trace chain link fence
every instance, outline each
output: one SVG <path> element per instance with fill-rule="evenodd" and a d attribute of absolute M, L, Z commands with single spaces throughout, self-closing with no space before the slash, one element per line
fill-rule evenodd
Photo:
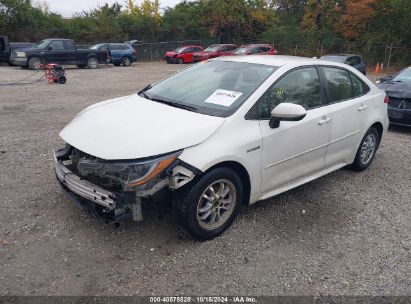
<path fill-rule="evenodd" d="M 384 72 L 389 73 L 411 64 L 411 48 L 402 47 L 391 44 L 363 44 L 355 43 L 333 44 L 324 44 L 320 43 L 314 44 L 295 43 L 285 42 L 274 42 L 274 47 L 278 50 L 280 54 L 287 55 L 310 57 L 320 57 L 331 53 L 358 54 L 362 56 L 370 69 L 378 63 L 384 67 Z"/>
<path fill-rule="evenodd" d="M 411 64 L 411 48 L 396 46 L 390 43 L 384 44 L 368 44 L 352 43 L 330 44 L 322 43 L 310 44 L 281 41 L 275 42 L 271 42 L 281 55 L 288 55 L 310 57 L 320 57 L 327 54 L 335 53 L 358 54 L 362 56 L 370 69 L 378 63 L 384 67 L 384 73 L 389 73 Z M 216 42 L 211 40 L 189 40 L 173 41 L 155 42 L 151 43 L 147 42 L 139 43 L 132 45 L 136 51 L 138 60 L 148 61 L 159 60 L 163 59 L 166 52 L 185 45 L 201 45 L 206 47 Z M 77 46 L 80 48 L 88 48 L 92 44 L 85 44 Z M 259 43 L 268 43 L 261 40 Z"/>

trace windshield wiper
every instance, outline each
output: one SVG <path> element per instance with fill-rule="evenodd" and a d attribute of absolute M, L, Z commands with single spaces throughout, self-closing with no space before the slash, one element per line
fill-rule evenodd
<path fill-rule="evenodd" d="M 144 92 L 142 89 L 141 91 L 137 92 L 137 94 L 147 99 L 151 100 L 151 98 L 145 93 Z"/>
<path fill-rule="evenodd" d="M 144 92 L 152 88 L 152 84 L 150 84 L 148 85 L 136 93 L 139 95 L 147 99 L 151 100 L 151 98 L 145 93 Z"/>
<path fill-rule="evenodd" d="M 149 98 L 150 100 L 161 103 L 174 107 L 183 109 L 195 112 L 198 112 L 198 109 L 195 107 L 189 105 L 181 104 L 176 102 L 170 101 L 165 100 L 156 98 Z M 143 91 L 142 93 L 144 94 Z"/>

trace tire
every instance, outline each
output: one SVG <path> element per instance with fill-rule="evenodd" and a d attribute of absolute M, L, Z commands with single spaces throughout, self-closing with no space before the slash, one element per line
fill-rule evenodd
<path fill-rule="evenodd" d="M 29 59 L 28 64 L 29 69 L 33 70 L 37 70 L 39 69 L 39 65 L 42 64 L 42 60 L 38 57 L 33 57 Z"/>
<path fill-rule="evenodd" d="M 357 151 L 356 156 L 353 163 L 351 164 L 351 168 L 356 171 L 363 171 L 367 169 L 371 164 L 375 156 L 380 140 L 378 131 L 372 126 L 366 133 L 361 141 Z"/>
<path fill-rule="evenodd" d="M 66 82 L 66 77 L 64 76 L 60 76 L 58 79 L 58 83 L 61 84 L 65 84 Z"/>
<path fill-rule="evenodd" d="M 95 69 L 97 68 L 99 64 L 97 58 L 93 57 L 92 57 L 88 59 L 87 66 L 90 69 Z"/>
<path fill-rule="evenodd" d="M 123 57 L 121 61 L 122 65 L 125 66 L 130 66 L 132 62 L 130 57 L 126 57 L 128 56 L 124 57 Z"/>
<path fill-rule="evenodd" d="M 78 64 L 77 67 L 80 68 L 84 68 L 88 65 L 84 64 Z"/>
<path fill-rule="evenodd" d="M 113 62 L 113 65 L 117 67 L 121 65 L 121 63 L 119 62 Z"/>
<path fill-rule="evenodd" d="M 184 59 L 182 58 L 178 58 L 176 61 L 177 64 L 183 64 L 184 63 Z"/>
<path fill-rule="evenodd" d="M 177 192 L 173 200 L 173 208 L 176 215 L 177 221 L 185 233 L 198 240 L 206 240 L 211 239 L 223 233 L 233 222 L 241 208 L 243 195 L 243 186 L 240 178 L 233 170 L 223 167 L 212 170 L 202 177 L 187 185 Z"/>

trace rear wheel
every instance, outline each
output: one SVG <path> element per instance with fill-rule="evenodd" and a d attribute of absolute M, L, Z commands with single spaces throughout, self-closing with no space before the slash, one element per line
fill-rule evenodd
<path fill-rule="evenodd" d="M 191 183 L 178 192 L 174 198 L 173 207 L 176 213 L 178 222 L 183 230 L 192 237 L 199 240 L 204 240 L 211 239 L 221 234 L 230 226 L 240 210 L 243 193 L 243 187 L 240 177 L 232 170 L 228 168 L 217 168 L 207 173 L 203 176 L 193 185 Z"/>
<path fill-rule="evenodd" d="M 97 59 L 93 57 L 89 58 L 87 63 L 87 67 L 91 69 L 95 69 L 97 68 L 99 64 Z"/>
<path fill-rule="evenodd" d="M 28 65 L 31 70 L 37 70 L 39 69 L 41 64 L 42 64 L 42 60 L 40 58 L 36 57 L 33 57 L 29 59 Z"/>
<path fill-rule="evenodd" d="M 380 140 L 378 132 L 375 127 L 371 127 L 364 136 L 358 148 L 354 162 L 351 164 L 351 168 L 357 171 L 362 171 L 368 168 L 371 164 L 375 156 L 377 148 L 379 144 L 379 140 Z"/>
<path fill-rule="evenodd" d="M 128 57 L 123 57 L 122 60 L 122 65 L 125 66 L 130 66 L 131 64 L 131 59 Z"/>

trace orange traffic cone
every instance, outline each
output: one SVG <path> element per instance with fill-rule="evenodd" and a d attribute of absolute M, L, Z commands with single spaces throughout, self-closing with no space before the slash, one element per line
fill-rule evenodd
<path fill-rule="evenodd" d="M 374 73 L 376 75 L 380 73 L 381 72 L 381 68 L 379 62 L 378 62 L 375 68 Z"/>

